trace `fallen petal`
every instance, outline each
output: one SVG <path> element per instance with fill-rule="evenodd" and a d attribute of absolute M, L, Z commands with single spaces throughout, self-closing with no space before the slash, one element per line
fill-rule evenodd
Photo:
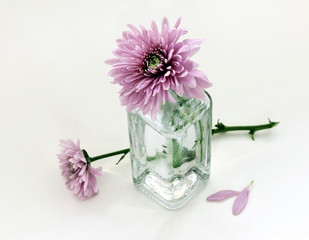
<path fill-rule="evenodd" d="M 235 200 L 234 202 L 232 211 L 234 215 L 238 215 L 245 207 L 248 201 L 249 189 L 250 185 L 248 186 L 242 190 Z"/>
<path fill-rule="evenodd" d="M 225 200 L 225 199 L 239 195 L 240 193 L 239 191 L 229 190 L 223 190 L 221 191 L 220 191 L 214 194 L 209 196 L 207 199 L 209 201 L 218 201 Z"/>

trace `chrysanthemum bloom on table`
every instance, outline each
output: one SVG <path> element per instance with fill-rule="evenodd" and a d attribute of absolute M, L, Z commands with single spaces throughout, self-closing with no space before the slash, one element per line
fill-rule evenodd
<path fill-rule="evenodd" d="M 80 147 L 80 142 L 78 139 L 76 144 L 71 140 L 60 140 L 60 145 L 62 148 L 61 153 L 57 155 L 60 163 L 60 167 L 62 170 L 62 174 L 66 179 L 66 185 L 68 189 L 73 191 L 75 195 L 83 200 L 94 195 L 98 193 L 97 183 L 96 176 L 102 177 L 101 167 L 97 168 L 96 169 L 90 166 L 90 163 L 88 163 Z"/>
<path fill-rule="evenodd" d="M 141 111 L 144 115 L 150 112 L 153 119 L 160 110 L 160 105 L 166 101 L 175 101 L 169 91 L 172 90 L 179 96 L 185 95 L 191 98 L 195 97 L 204 100 L 205 96 L 203 90 L 212 85 L 207 78 L 205 74 L 197 69 L 197 64 L 189 59 L 199 50 L 202 40 L 198 39 L 187 39 L 179 41 L 180 37 L 187 33 L 186 30 L 179 28 L 181 20 L 179 19 L 173 27 L 170 27 L 168 20 L 165 17 L 162 22 L 160 33 L 155 22 L 152 22 L 151 29 L 147 29 L 140 25 L 140 30 L 131 25 L 127 25 L 132 30 L 123 32 L 123 38 L 117 40 L 118 48 L 113 52 L 116 57 L 105 62 L 113 66 L 109 74 L 114 78 L 114 83 L 121 84 L 120 98 L 122 105 L 127 105 L 127 111 L 132 111 L 134 110 Z"/>

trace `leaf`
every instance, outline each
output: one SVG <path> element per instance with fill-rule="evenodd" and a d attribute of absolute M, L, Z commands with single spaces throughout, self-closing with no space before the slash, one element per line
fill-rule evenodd
<path fill-rule="evenodd" d="M 157 153 L 153 156 L 148 156 L 146 157 L 146 161 L 152 161 L 162 158 L 166 158 L 167 151 L 164 149 L 161 153 L 159 152 L 155 152 Z"/>
<path fill-rule="evenodd" d="M 173 138 L 172 141 L 172 158 L 173 158 L 172 160 L 173 168 L 177 168 L 181 166 L 181 157 L 180 146 L 176 139 Z"/>
<path fill-rule="evenodd" d="M 187 162 L 189 162 L 196 159 L 196 154 L 195 150 L 189 150 L 188 148 L 184 147 L 182 150 L 181 154 L 182 158 L 181 161 L 181 165 Z"/>
<path fill-rule="evenodd" d="M 225 199 L 239 195 L 240 193 L 239 191 L 229 190 L 223 190 L 221 191 L 220 191 L 214 194 L 209 196 L 207 199 L 209 201 L 218 201 L 225 200 Z"/>
<path fill-rule="evenodd" d="M 218 127 L 216 128 L 222 130 L 225 129 L 225 125 L 221 122 L 220 122 L 218 118 L 217 123 L 215 126 L 216 127 Z"/>
<path fill-rule="evenodd" d="M 250 185 L 248 186 L 242 190 L 235 200 L 234 202 L 232 211 L 234 215 L 238 215 L 245 207 L 248 201 L 249 191 L 249 189 Z"/>
<path fill-rule="evenodd" d="M 152 161 L 157 159 L 157 155 L 153 156 L 147 156 L 146 160 L 148 161 Z"/>

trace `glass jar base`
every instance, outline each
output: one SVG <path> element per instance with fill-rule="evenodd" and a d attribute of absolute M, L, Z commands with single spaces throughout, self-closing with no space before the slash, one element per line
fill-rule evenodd
<path fill-rule="evenodd" d="M 183 176 L 174 176 L 173 179 L 165 179 L 161 177 L 153 171 L 147 169 L 141 176 L 139 179 L 135 179 L 134 181 L 137 188 L 151 197 L 165 207 L 169 209 L 177 209 L 181 207 L 189 201 L 206 183 L 209 177 L 209 174 L 203 174 L 196 168 L 192 168 Z"/>

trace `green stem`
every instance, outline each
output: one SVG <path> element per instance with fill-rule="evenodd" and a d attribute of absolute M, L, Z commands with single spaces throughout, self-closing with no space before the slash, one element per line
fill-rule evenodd
<path fill-rule="evenodd" d="M 86 150 L 83 149 L 82 151 L 87 161 L 88 165 L 93 162 L 101 159 L 117 155 L 122 154 L 123 154 L 123 155 L 116 164 L 118 164 L 130 151 L 130 149 L 128 148 L 126 149 L 125 149 L 109 153 L 101 155 L 96 156 L 94 157 L 90 157 L 86 151 Z"/>
<path fill-rule="evenodd" d="M 199 124 L 200 132 L 200 143 L 201 141 L 200 148 L 200 158 L 202 162 L 203 156 L 203 146 L 202 142 L 204 129 L 203 130 L 202 122 L 200 119 L 198 123 Z"/>
<path fill-rule="evenodd" d="M 256 140 L 254 138 L 254 133 L 261 130 L 272 128 L 278 125 L 280 123 L 278 122 L 272 122 L 270 119 L 268 124 L 257 125 L 239 126 L 225 126 L 221 121 L 220 123 L 218 119 L 217 125 L 216 123 L 215 127 L 217 128 L 211 130 L 213 135 L 219 133 L 231 131 L 248 131 L 252 138 L 252 140 Z"/>
<path fill-rule="evenodd" d="M 254 138 L 254 133 L 261 130 L 272 128 L 278 125 L 280 123 L 278 122 L 272 122 L 270 119 L 268 124 L 257 125 L 239 126 L 226 126 L 221 122 L 220 123 L 219 120 L 215 126 L 217 128 L 212 129 L 212 135 L 219 133 L 227 132 L 232 131 L 248 131 L 252 138 L 252 140 L 256 140 Z M 130 152 L 129 148 L 121 150 L 93 157 L 90 157 L 84 148 L 82 151 L 87 161 L 88 166 L 89 165 L 93 162 L 101 159 L 113 156 L 122 154 L 121 158 L 119 160 L 116 164 L 117 164 Z M 173 164 L 174 169 L 175 168 L 181 166 L 180 151 L 180 147 L 177 141 L 177 139 L 172 139 Z M 200 132 L 202 137 L 203 132 L 203 128 L 201 120 L 200 119 L 199 124 Z M 200 153 L 202 158 L 203 150 L 202 145 L 201 145 Z"/>

